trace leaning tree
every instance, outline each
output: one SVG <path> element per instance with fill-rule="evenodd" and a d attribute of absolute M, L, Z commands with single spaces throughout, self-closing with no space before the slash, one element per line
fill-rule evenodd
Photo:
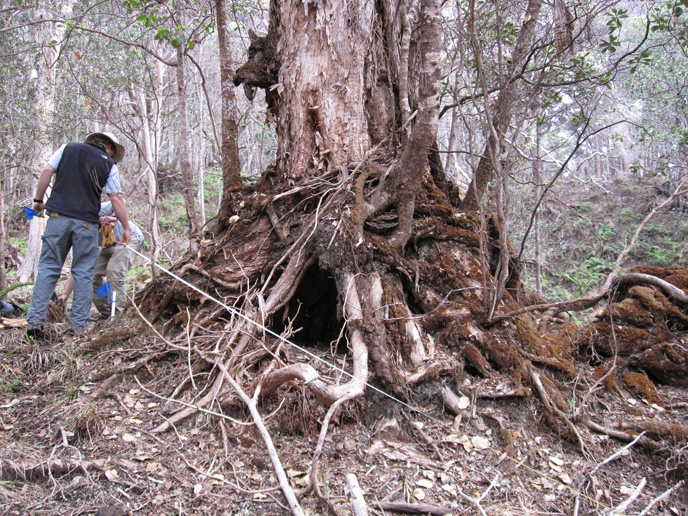
<path fill-rule="evenodd" d="M 173 269 L 174 276 L 162 275 L 139 296 L 140 305 L 165 334 L 178 336 L 195 359 L 193 372 L 213 364 L 208 388 L 199 389 L 194 405 L 171 416 L 155 430 L 162 431 L 210 403 L 229 407 L 238 400 L 226 386 L 230 378 L 265 397 L 286 385 L 302 382 L 314 402 L 330 408 L 362 395 L 369 384 L 411 404 L 418 402 L 419 384 L 432 384 L 450 406 L 452 382 L 469 377 L 483 379 L 483 396 L 538 396 L 545 419 L 556 432 L 585 447 L 570 415 L 565 384 L 579 375 L 573 363 L 575 324 L 546 325 L 544 316 L 538 323 L 526 307 L 535 301 L 521 288 L 518 263 L 496 216 L 481 211 L 489 161 L 481 162 L 480 176 L 473 190 L 474 201 L 461 203 L 455 187 L 445 177 L 436 150 L 440 87 L 441 12 L 439 0 L 411 2 L 351 0 L 309 1 L 271 1 L 269 31 L 262 37 L 252 33 L 247 62 L 237 69 L 233 80 L 252 99 L 258 89 L 264 89 L 269 119 L 275 124 L 279 143 L 276 159 L 255 185 L 227 190 L 221 215 L 197 251 L 190 252 Z M 498 166 L 499 144 L 518 93 L 513 83 L 522 77 L 542 2 L 530 0 L 522 16 L 520 33 L 505 90 L 497 100 L 484 158 Z M 324 349 L 339 354 L 339 383 L 325 378 L 310 359 Z"/>

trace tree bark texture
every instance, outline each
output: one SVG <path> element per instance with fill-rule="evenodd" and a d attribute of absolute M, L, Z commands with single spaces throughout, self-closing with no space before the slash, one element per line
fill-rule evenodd
<path fill-rule="evenodd" d="M 5 215 L 5 206 L 4 202 L 5 196 L 5 182 L 4 177 L 0 177 L 0 256 L 2 257 L 0 260 L 0 290 L 4 290 L 7 286 L 6 273 L 6 230 L 4 213 Z"/>
<path fill-rule="evenodd" d="M 523 23 L 513 53 L 507 81 L 502 87 L 494 104 L 492 120 L 490 121 L 491 127 L 485 136 L 487 142 L 466 194 L 461 203 L 461 209 L 465 211 L 477 211 L 488 185 L 494 174 L 493 160 L 499 159 L 498 153 L 512 117 L 514 106 L 519 97 L 521 82 L 516 77 L 524 72 L 527 66 L 530 49 L 534 38 L 538 19 L 542 4 L 542 0 L 529 0 Z"/>
<path fill-rule="evenodd" d="M 280 103 L 277 130 L 279 136 L 276 168 L 279 175 L 291 180 L 321 173 L 347 162 L 361 160 L 371 145 L 365 108 L 368 100 L 366 95 L 377 81 L 376 57 L 373 53 L 376 21 L 375 3 L 340 0 L 329 2 L 304 2 L 292 0 L 281 3 L 281 32 L 276 48 L 277 59 L 281 62 L 277 87 Z"/>
<path fill-rule="evenodd" d="M 51 22 L 38 24 L 38 33 L 36 37 L 40 54 L 38 60 L 38 97 L 36 101 L 38 114 L 36 127 L 37 141 L 35 155 L 36 159 L 30 165 L 38 176 L 55 149 L 51 149 L 51 140 L 49 132 L 52 125 L 55 111 L 56 76 L 58 69 L 58 57 L 61 51 L 61 44 L 49 45 L 50 41 L 62 41 L 66 28 L 64 24 Z M 45 217 L 34 217 L 30 224 L 27 248 L 22 264 L 18 271 L 21 282 L 25 282 L 36 274 L 42 244 L 41 237 L 45 229 L 46 221 Z M 36 20 L 49 19 L 51 16 L 46 6 L 39 5 L 36 14 Z M 63 14 L 70 15 L 72 10 L 73 0 L 69 0 L 63 3 L 62 10 Z"/>
<path fill-rule="evenodd" d="M 178 93 L 178 102 L 180 133 L 179 140 L 179 158 L 183 181 L 183 194 L 189 225 L 189 235 L 193 236 L 197 234 L 199 230 L 198 217 L 196 213 L 194 189 L 194 178 L 190 158 L 189 137 L 190 139 L 187 114 L 187 101 L 184 54 L 183 47 L 180 45 L 177 49 L 177 65 L 176 69 Z"/>
<path fill-rule="evenodd" d="M 237 70 L 234 83 L 265 88 L 271 113 L 277 123 L 278 149 L 275 169 L 278 177 L 291 184 L 302 178 L 321 174 L 349 163 L 361 160 L 371 147 L 390 135 L 399 122 L 394 120 L 399 111 L 400 100 L 393 87 L 402 72 L 399 68 L 398 44 L 400 23 L 394 5 L 388 1 L 378 3 L 361 1 L 302 2 L 292 0 L 284 2 L 272 2 L 269 34 L 257 39 L 249 50 L 249 61 Z"/>
<path fill-rule="evenodd" d="M 227 4 L 226 0 L 216 0 L 215 4 L 220 58 L 220 75 L 222 98 L 222 128 L 221 149 L 223 188 L 221 205 L 212 232 L 217 233 L 226 226 L 226 221 L 233 213 L 233 202 L 230 194 L 242 185 L 241 172 L 241 165 L 238 142 L 238 129 L 236 117 L 237 110 L 233 79 L 234 74 L 229 32 L 228 34 Z"/>

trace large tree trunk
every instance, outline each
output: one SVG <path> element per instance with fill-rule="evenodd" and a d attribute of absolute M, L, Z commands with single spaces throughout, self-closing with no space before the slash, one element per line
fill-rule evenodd
<path fill-rule="evenodd" d="M 416 201 L 432 185 L 427 156 L 436 139 L 439 110 L 441 28 L 438 0 L 423 0 L 417 9 L 403 9 L 403 20 L 393 2 L 341 1 L 305 5 L 296 1 L 272 2 L 269 34 L 261 38 L 253 37 L 248 62 L 237 70 L 234 81 L 251 95 L 254 87 L 263 87 L 277 127 L 279 143 L 276 162 L 266 173 L 258 188 L 275 198 L 251 203 L 242 211 L 260 209 L 266 217 L 242 216 L 239 223 L 203 252 L 203 270 L 190 264 L 180 272 L 205 277 L 212 289 L 222 284 L 226 301 L 236 300 L 251 305 L 265 295 L 267 301 L 247 310 L 281 331 L 283 321 L 294 320 L 293 324 L 309 324 L 308 338 L 330 340 L 343 331 L 349 342 L 363 344 L 378 379 L 400 396 L 407 392 L 404 368 L 389 342 L 395 342 L 403 348 L 403 356 L 419 367 L 430 354 L 421 326 L 413 320 L 405 298 L 405 285 L 386 264 L 379 272 L 372 258 L 377 239 L 368 232 L 368 223 L 375 225 L 374 217 L 395 221 L 382 240 L 401 253 L 417 228 L 414 219 Z M 318 278 L 329 298 L 346 304 L 355 299 L 361 310 L 357 315 L 343 310 L 338 321 L 332 301 L 304 300 L 301 284 L 308 284 Z M 178 302 L 184 286 L 167 286 L 159 297 L 147 297 L 150 308 L 161 315 Z M 383 315 L 390 307 L 407 322 L 388 328 Z M 230 353 L 229 366 L 251 341 L 250 337 Z M 322 191 L 324 177 L 341 181 L 340 187 Z M 307 303 L 318 316 L 311 326 L 306 311 L 298 307 Z M 398 82 L 407 82 L 407 98 L 400 100 Z M 406 144 L 399 148 L 399 130 L 410 132 Z M 335 334 L 315 326 L 321 323 L 340 327 Z M 355 377 L 367 376 L 367 365 L 362 365 Z M 400 118 L 405 103 L 412 112 Z M 295 243 L 285 252 L 279 250 L 290 241 Z M 241 294 L 246 285 L 259 286 Z M 279 190 L 296 186 L 291 193 Z M 315 203 L 301 200 L 314 196 Z M 268 239 L 264 231 L 274 229 Z M 353 362 L 362 362 L 360 353 Z M 366 314 L 375 314 L 373 321 Z"/>
<path fill-rule="evenodd" d="M 350 162 L 361 160 L 370 147 L 369 118 L 366 114 L 367 96 L 371 88 L 376 88 L 381 69 L 375 64 L 378 57 L 372 51 L 371 38 L 375 37 L 373 30 L 377 21 L 376 4 L 372 2 L 338 0 L 317 4 L 304 4 L 293 0 L 274 5 L 273 12 L 279 9 L 280 23 L 276 34 L 267 37 L 277 37 L 276 58 L 280 64 L 278 81 L 279 111 L 277 119 L 278 149 L 276 167 L 277 175 L 292 183 L 306 177 L 317 175 Z"/>
<path fill-rule="evenodd" d="M 398 8 L 392 1 L 339 0 L 323 3 L 273 0 L 268 35 L 252 38 L 248 62 L 237 69 L 234 82 L 252 96 L 255 87 L 263 88 L 280 137 L 276 163 L 266 171 L 258 185 L 242 189 L 237 220 L 196 253 L 191 253 L 174 268 L 175 280 L 161 276 L 145 290 L 140 301 L 154 323 L 165 321 L 162 331 L 187 337 L 191 331 L 198 349 L 211 349 L 232 375 L 260 375 L 253 385 L 274 393 L 283 382 L 302 381 L 314 398 L 327 406 L 363 393 L 371 385 L 408 400 L 415 384 L 444 377 L 458 379 L 471 375 L 500 383 L 511 392 L 539 392 L 547 420 L 562 436 L 578 439 L 566 415 L 567 405 L 551 375 L 538 369 L 541 363 L 565 378 L 576 378 L 570 332 L 540 335 L 534 318 L 527 314 L 495 324 L 485 309 L 497 284 L 505 291 L 491 309 L 496 315 L 517 310 L 518 281 L 507 282 L 508 263 L 512 251 L 497 219 L 486 225 L 476 212 L 458 212 L 434 178 L 443 180 L 440 160 L 428 158 L 436 137 L 439 110 L 440 12 L 438 0 L 421 0 L 417 7 Z M 292 343 L 313 356 L 309 349 L 330 349 L 335 354 L 350 352 L 337 382 L 322 380 L 316 367 L 294 361 Z M 231 394 L 223 393 L 223 379 L 215 374 L 212 386 L 193 403 L 199 408 L 217 399 L 231 404 Z M 157 429 L 161 431 L 197 410 L 188 407 Z M 200 337 L 201 328 L 210 332 L 207 341 Z M 408 99 L 398 97 L 407 88 Z"/>

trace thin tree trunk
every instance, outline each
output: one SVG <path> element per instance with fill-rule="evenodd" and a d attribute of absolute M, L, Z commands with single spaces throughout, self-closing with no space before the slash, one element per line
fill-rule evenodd
<path fill-rule="evenodd" d="M 502 146 L 501 144 L 509 125 L 512 115 L 514 105 L 519 97 L 519 89 L 520 81 L 514 78 L 523 71 L 527 63 L 529 52 L 535 33 L 537 22 L 543 0 L 529 0 L 523 23 L 513 52 L 512 61 L 509 71 L 509 80 L 501 89 L 493 110 L 494 115 L 491 123 L 495 130 L 488 130 L 486 146 L 467 192 L 461 204 L 460 208 L 465 211 L 477 211 L 488 185 L 494 174 L 493 159 L 498 159 L 498 151 Z"/>
<path fill-rule="evenodd" d="M 404 247 L 410 236 L 416 197 L 424 174 L 428 166 L 428 154 L 436 139 L 439 116 L 440 90 L 439 91 L 441 73 L 439 65 L 441 58 L 441 26 L 439 0 L 421 0 L 420 17 L 421 32 L 419 43 L 421 59 L 418 121 L 411 134 L 408 144 L 402 153 L 401 164 L 397 171 L 404 171 L 392 183 L 397 196 L 396 200 L 399 214 L 399 224 L 389 241 L 394 246 Z"/>
<path fill-rule="evenodd" d="M 459 118 L 458 111 L 458 107 L 454 107 L 451 112 L 451 121 L 447 149 L 447 155 L 444 166 L 445 172 L 450 179 L 456 181 L 459 177 L 455 174 L 456 162 L 457 162 L 455 154 L 458 147 L 458 122 Z"/>
<path fill-rule="evenodd" d="M 5 207 L 4 203 L 5 197 L 5 184 L 4 175 L 0 177 L 0 291 L 4 290 L 7 286 L 6 273 L 6 262 L 5 258 L 7 254 L 6 251 L 6 234 L 5 219 L 4 215 L 5 211 Z"/>
<path fill-rule="evenodd" d="M 536 141 L 534 169 L 534 180 L 536 188 L 536 193 L 535 198 L 540 199 L 542 195 L 543 183 L 541 152 L 541 127 L 536 118 Z M 535 229 L 535 269 L 536 293 L 540 296 L 542 295 L 541 274 L 541 261 L 540 218 L 540 207 L 538 206 L 535 215 L 534 223 Z"/>
<path fill-rule="evenodd" d="M 187 112 L 187 99 L 185 69 L 184 49 L 181 44 L 177 49 L 177 65 L 176 70 L 178 93 L 178 102 L 180 133 L 179 140 L 179 162 L 182 174 L 183 182 L 183 193 L 189 226 L 189 238 L 194 239 L 199 231 L 199 227 L 195 204 L 194 185 L 194 178 L 190 160 L 189 132 Z"/>
<path fill-rule="evenodd" d="M 231 198 L 231 192 L 242 186 L 241 173 L 241 165 L 238 142 L 238 127 L 236 119 L 237 108 L 233 78 L 234 74 L 229 32 L 227 26 L 227 9 L 226 0 L 216 0 L 216 9 L 220 62 L 222 109 L 222 140 L 220 149 L 222 162 L 223 185 L 222 198 L 219 211 L 214 225 L 209 230 L 216 233 L 226 226 L 227 220 L 233 213 L 234 208 Z"/>
<path fill-rule="evenodd" d="M 151 242 L 154 258 L 159 257 L 160 234 L 158 226 L 156 209 L 157 197 L 157 180 L 156 175 L 158 150 L 157 145 L 158 139 L 156 135 L 156 129 L 151 133 L 150 120 L 151 114 L 148 109 L 146 94 L 144 88 L 138 88 L 138 95 L 131 91 L 130 97 L 135 110 L 138 114 L 141 121 L 141 133 L 140 137 L 141 149 L 144 164 L 144 176 L 146 180 L 147 189 L 147 199 L 149 207 Z M 159 120 L 159 110 L 152 115 L 155 120 Z M 158 67 L 159 72 L 164 68 Z"/>
<path fill-rule="evenodd" d="M 55 99 L 56 77 L 58 66 L 57 60 L 61 49 L 60 44 L 49 45 L 51 41 L 61 42 L 67 27 L 63 24 L 50 22 L 38 25 L 39 29 L 36 40 L 41 41 L 38 77 L 38 114 L 36 122 L 36 133 L 38 134 L 37 147 L 34 155 L 36 160 L 30 165 L 38 176 L 53 151 L 49 131 L 53 122 L 55 106 Z M 24 259 L 18 271 L 21 282 L 27 282 L 30 278 L 35 277 L 41 250 L 41 236 L 45 228 L 46 221 L 45 217 L 34 217 L 30 224 L 28 243 Z M 47 7 L 39 3 L 35 16 L 39 19 L 50 19 L 51 15 L 46 11 Z M 67 0 L 62 6 L 62 14 L 66 16 L 71 15 L 73 0 Z"/>

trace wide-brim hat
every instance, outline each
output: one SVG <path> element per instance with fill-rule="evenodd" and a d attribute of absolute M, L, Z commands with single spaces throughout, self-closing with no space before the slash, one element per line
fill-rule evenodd
<path fill-rule="evenodd" d="M 85 140 L 86 143 L 92 141 L 94 137 L 99 135 L 111 140 L 114 145 L 116 149 L 115 155 L 111 158 L 117 163 L 120 162 L 123 158 L 125 154 L 125 148 L 121 145 L 116 137 L 112 133 L 108 132 L 95 132 L 88 135 Z"/>

